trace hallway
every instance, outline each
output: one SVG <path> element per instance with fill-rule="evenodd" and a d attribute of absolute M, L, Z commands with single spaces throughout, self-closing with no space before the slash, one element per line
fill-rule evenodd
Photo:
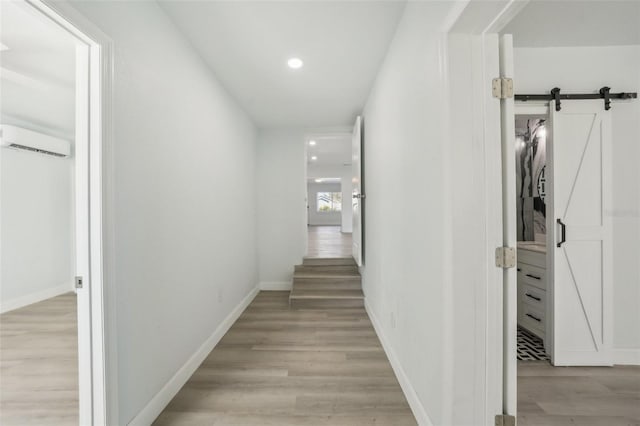
<path fill-rule="evenodd" d="M 416 425 L 415 420 L 387 358 L 364 309 L 289 310 L 288 292 L 260 292 L 254 300 L 155 422 L 156 425 L 279 425 Z"/>
<path fill-rule="evenodd" d="M 340 226 L 308 226 L 308 257 L 347 257 L 352 255 L 352 234 L 348 233 L 342 233 Z"/>

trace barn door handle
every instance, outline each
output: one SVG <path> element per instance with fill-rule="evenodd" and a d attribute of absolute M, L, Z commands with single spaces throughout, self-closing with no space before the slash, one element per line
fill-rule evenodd
<path fill-rule="evenodd" d="M 566 223 L 565 225 L 559 217 L 557 220 L 557 222 L 561 228 L 561 238 L 560 242 L 556 243 L 558 248 L 562 246 L 562 244 L 566 242 Z"/>

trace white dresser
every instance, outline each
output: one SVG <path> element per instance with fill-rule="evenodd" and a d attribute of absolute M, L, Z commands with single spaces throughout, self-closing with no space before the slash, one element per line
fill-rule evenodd
<path fill-rule="evenodd" d="M 517 261 L 518 313 L 518 325 L 528 330 L 534 334 L 545 340 L 545 335 L 547 315 L 547 287 L 546 264 L 546 247 L 541 243 L 518 242 Z"/>

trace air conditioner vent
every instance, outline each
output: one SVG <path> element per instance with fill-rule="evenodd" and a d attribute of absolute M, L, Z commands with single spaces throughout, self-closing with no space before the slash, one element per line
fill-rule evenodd
<path fill-rule="evenodd" d="M 0 125 L 0 145 L 3 147 L 24 150 L 62 158 L 71 156 L 71 143 L 66 140 L 54 137 L 38 132 L 11 125 Z"/>
<path fill-rule="evenodd" d="M 30 151 L 57 157 L 66 157 L 66 155 L 61 153 L 53 152 L 42 149 L 37 148 L 18 144 L 14 143 L 11 143 L 6 147 Z"/>

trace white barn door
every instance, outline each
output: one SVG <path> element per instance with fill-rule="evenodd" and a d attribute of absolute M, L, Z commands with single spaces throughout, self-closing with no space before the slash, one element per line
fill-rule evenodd
<path fill-rule="evenodd" d="M 561 111 L 556 111 L 554 102 L 550 104 L 551 130 L 550 147 L 548 151 L 551 176 L 551 207 L 547 213 L 552 242 L 547 246 L 553 251 L 550 259 L 553 263 L 553 318 L 554 322 L 553 351 L 553 364 L 561 366 L 611 365 L 612 313 L 611 220 L 608 215 L 611 207 L 611 119 L 609 111 L 605 111 L 602 100 L 562 101 Z"/>
<path fill-rule="evenodd" d="M 355 123 L 352 136 L 352 205 L 353 209 L 352 246 L 353 257 L 359 267 L 363 265 L 363 248 L 362 207 L 364 196 L 362 193 L 362 118 L 358 116 Z"/>

